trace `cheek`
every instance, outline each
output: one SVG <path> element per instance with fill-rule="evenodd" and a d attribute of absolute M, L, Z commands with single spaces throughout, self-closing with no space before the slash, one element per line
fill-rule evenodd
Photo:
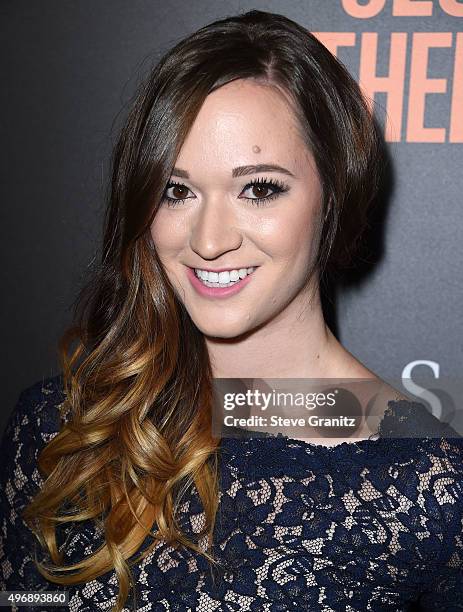
<path fill-rule="evenodd" d="M 317 208 L 310 202 L 306 201 L 301 204 L 290 203 L 288 207 L 290 214 L 285 209 L 284 214 L 278 214 L 271 218 L 261 220 L 257 228 L 257 233 L 259 237 L 261 248 L 267 252 L 274 260 L 286 261 L 288 265 L 293 266 L 299 260 L 305 263 L 309 254 L 316 250 L 315 241 L 317 237 L 318 217 Z"/>
<path fill-rule="evenodd" d="M 170 217 L 164 214 L 161 210 L 155 218 L 151 225 L 150 231 L 153 243 L 158 253 L 161 258 L 166 255 L 177 252 L 184 247 L 187 234 L 184 226 L 179 219 L 175 219 L 175 216 Z"/>

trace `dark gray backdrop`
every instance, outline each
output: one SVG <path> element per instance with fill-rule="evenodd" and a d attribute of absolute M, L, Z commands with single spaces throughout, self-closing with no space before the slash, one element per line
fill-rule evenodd
<path fill-rule="evenodd" d="M 447 15 L 436 2 L 431 17 L 393 17 L 391 0 L 387 0 L 383 12 L 370 19 L 357 19 L 347 14 L 339 0 L 222 1 L 86 0 L 3 0 L 0 7 L 2 37 L 1 160 L 2 257 L 4 377 L 0 423 L 0 432 L 21 390 L 40 379 L 57 373 L 56 343 L 70 319 L 70 306 L 97 251 L 111 148 L 136 86 L 154 60 L 185 35 L 212 20 L 253 8 L 282 13 L 315 32 L 356 32 L 373 31 L 379 34 L 378 74 L 388 74 L 390 32 L 409 32 L 406 69 L 410 69 L 411 32 L 453 32 L 452 48 L 430 50 L 429 75 L 448 79 L 448 93 L 427 95 L 426 126 L 448 127 L 456 33 L 462 29 L 462 18 Z M 381 241 L 377 263 L 357 283 L 338 290 L 335 313 L 336 330 L 345 346 L 369 367 L 382 376 L 400 377 L 410 363 L 420 359 L 438 364 L 442 375 L 460 376 L 462 368 L 463 295 L 461 234 L 462 230 L 462 143 L 406 143 L 404 124 L 400 141 L 387 144 L 393 167 L 388 189 L 389 201 L 373 239 Z M 359 42 L 354 46 L 340 49 L 339 56 L 358 79 Z M 386 94 L 376 95 L 379 110 L 385 106 Z M 408 84 L 405 80 L 404 123 L 406 119 Z"/>

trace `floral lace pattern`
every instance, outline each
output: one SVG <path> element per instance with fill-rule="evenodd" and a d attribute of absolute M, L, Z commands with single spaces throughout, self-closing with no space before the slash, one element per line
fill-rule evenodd
<path fill-rule="evenodd" d="M 214 534 L 214 554 L 220 563 L 213 569 L 203 557 L 189 550 L 172 548 L 162 542 L 132 569 L 136 585 L 136 603 L 131 595 L 123 611 L 261 611 L 280 612 L 305 610 L 329 612 L 402 611 L 463 611 L 463 439 L 458 437 L 427 437 L 421 413 L 413 401 L 390 401 L 379 430 L 380 438 L 328 447 L 281 436 L 221 439 L 220 501 Z M 38 382 L 22 392 L 7 425 L 1 445 L 0 520 L 0 590 L 69 591 L 69 606 L 48 608 L 76 612 L 111 611 L 119 591 L 114 570 L 86 584 L 65 587 L 46 581 L 34 567 L 33 551 L 40 560 L 46 558 L 19 514 L 43 482 L 36 466 L 37 453 L 60 429 L 59 407 L 63 400 L 60 376 Z M 97 549 L 104 542 L 101 528 L 89 522 L 64 527 L 57 537 L 66 563 L 76 562 Z M 181 504 L 180 524 L 194 539 L 205 517 L 194 487 Z M 396 438 L 392 436 L 399 423 L 421 437 Z M 31 612 L 47 610 L 47 606 L 16 608 Z M 147 538 L 142 549 L 152 541 Z"/>

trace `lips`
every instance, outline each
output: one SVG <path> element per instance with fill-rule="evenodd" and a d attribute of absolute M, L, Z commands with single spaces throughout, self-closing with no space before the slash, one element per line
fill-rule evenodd
<path fill-rule="evenodd" d="M 259 266 L 253 265 L 239 265 L 241 266 L 231 267 L 226 267 L 215 269 L 210 269 L 198 267 L 193 267 L 189 266 L 193 271 L 200 270 L 210 272 L 214 272 L 218 273 L 227 271 L 229 272 L 233 270 L 247 269 L 252 268 L 256 268 Z"/>
<path fill-rule="evenodd" d="M 195 274 L 206 286 L 210 283 L 214 284 L 218 283 L 222 286 L 226 286 L 230 283 L 238 282 L 254 272 L 256 268 L 249 267 L 248 269 L 244 268 L 228 270 L 219 272 L 213 271 L 195 270 Z"/>
<path fill-rule="evenodd" d="M 233 283 L 232 285 L 224 287 L 218 287 L 206 286 L 197 276 L 194 269 L 188 267 L 187 275 L 193 287 L 197 293 L 203 297 L 210 298 L 225 298 L 236 294 L 244 289 L 252 279 L 256 270 L 243 278 Z M 227 271 L 231 269 L 225 269 L 222 271 Z"/>

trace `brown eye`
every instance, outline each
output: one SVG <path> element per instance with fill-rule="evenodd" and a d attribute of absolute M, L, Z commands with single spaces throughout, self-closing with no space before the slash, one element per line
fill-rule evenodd
<path fill-rule="evenodd" d="M 187 193 L 191 193 L 189 188 L 183 184 L 173 182 L 169 182 L 164 193 L 162 200 L 166 202 L 169 207 L 173 207 L 179 204 L 183 203 L 188 199 L 195 198 Z"/>
<path fill-rule="evenodd" d="M 240 197 L 244 195 L 244 199 L 248 200 L 252 205 L 257 206 L 263 205 L 268 202 L 277 198 L 282 194 L 289 191 L 289 186 L 274 179 L 258 179 L 247 184 L 244 188 Z M 247 191 L 249 195 L 245 195 Z"/>
<path fill-rule="evenodd" d="M 185 198 L 188 192 L 188 188 L 184 186 L 177 185 L 172 188 L 172 194 L 174 198 L 182 199 Z"/>
<path fill-rule="evenodd" d="M 267 193 L 269 189 L 266 185 L 254 184 L 252 188 L 253 195 L 257 198 L 264 198 L 269 194 Z"/>

